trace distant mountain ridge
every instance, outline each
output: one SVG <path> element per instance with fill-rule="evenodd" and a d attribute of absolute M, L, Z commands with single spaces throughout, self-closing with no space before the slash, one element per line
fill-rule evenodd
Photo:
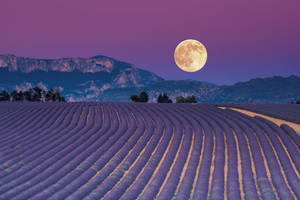
<path fill-rule="evenodd" d="M 52 71 L 67 72 L 71 72 L 77 70 L 83 73 L 87 73 L 88 72 L 92 73 L 101 72 L 112 72 L 116 65 L 120 64 L 121 62 L 109 57 L 103 56 L 100 55 L 88 58 L 83 58 L 79 57 L 75 58 L 69 58 L 47 59 L 39 59 L 22 57 L 18 57 L 14 55 L 6 54 L 8 55 L 0 55 L 0 67 L 7 67 L 10 72 L 14 71 L 18 71 L 28 73 L 33 72 L 38 70 L 47 72 Z M 129 65 L 131 64 L 122 62 L 122 64 Z"/>
<path fill-rule="evenodd" d="M 209 83 L 193 80 L 165 80 L 153 73 L 145 70 L 140 69 L 131 64 L 101 55 L 88 58 L 71 58 L 49 59 L 38 59 L 19 57 L 12 55 L 0 55 L 0 90 L 6 90 L 10 91 L 14 89 L 22 90 L 26 88 L 38 85 L 42 88 L 61 88 L 62 94 L 66 96 L 69 101 L 129 101 L 129 96 L 144 91 L 148 92 L 150 101 L 154 102 L 159 93 L 167 93 L 174 101 L 177 96 L 193 95 L 197 97 L 198 102 L 239 103 L 289 103 L 292 101 L 300 100 L 300 78 L 296 76 L 283 77 L 277 76 L 266 78 L 256 78 L 249 81 L 237 83 L 233 85 L 220 86 Z"/>
<path fill-rule="evenodd" d="M 244 82 L 240 82 L 233 85 L 219 86 L 198 81 L 184 80 L 173 81 L 171 80 L 163 80 L 141 88 L 125 88 L 121 90 L 117 89 L 109 89 L 104 91 L 103 100 L 108 101 L 110 97 L 114 95 L 113 101 L 126 100 L 128 94 L 138 93 L 144 90 L 148 92 L 151 100 L 154 102 L 159 93 L 167 93 L 172 100 L 175 101 L 176 97 L 181 95 L 185 96 L 189 95 L 193 95 L 197 97 L 198 102 L 213 103 L 288 103 L 300 100 L 300 78 L 293 75 L 288 77 L 283 77 L 277 76 L 266 78 L 257 78 Z"/>
<path fill-rule="evenodd" d="M 64 88 L 64 93 L 68 94 L 71 97 L 77 98 L 84 93 L 88 93 L 92 91 L 96 92 L 95 96 L 105 90 L 111 88 L 141 87 L 164 79 L 151 72 L 137 68 L 131 64 L 101 55 L 88 58 L 71 58 L 49 59 L 38 59 L 19 57 L 12 55 L 0 55 L 0 88 L 10 90 L 17 88 L 28 87 L 31 85 L 42 85 L 48 87 L 59 87 Z"/>

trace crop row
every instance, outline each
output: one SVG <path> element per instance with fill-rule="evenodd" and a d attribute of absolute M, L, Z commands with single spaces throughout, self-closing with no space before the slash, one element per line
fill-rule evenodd
<path fill-rule="evenodd" d="M 279 127 L 271 122 L 259 117 L 253 118 L 229 109 L 222 110 L 213 105 L 205 104 L 169 104 L 95 103 L 0 103 L 0 199 L 68 199 L 110 199 L 144 199 L 247 199 L 300 199 L 300 165 L 299 154 L 300 136 L 291 128 L 286 125 Z"/>

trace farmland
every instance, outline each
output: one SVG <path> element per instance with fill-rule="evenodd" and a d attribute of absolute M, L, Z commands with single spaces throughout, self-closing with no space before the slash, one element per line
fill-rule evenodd
<path fill-rule="evenodd" d="M 135 199 L 147 200 L 160 199 L 197 199 L 259 200 L 300 199 L 300 137 L 293 129 L 286 125 L 278 126 L 271 122 L 259 117 L 251 117 L 229 109 L 221 109 L 211 104 L 162 104 L 140 103 L 8 103 L 0 103 L 0 200 L 13 199 L 17 200 L 26 199 L 37 200 L 52 199 L 65 199 L 69 200 L 84 199 L 88 200 L 101 199 L 111 200 L 116 199 L 126 200 Z"/>
<path fill-rule="evenodd" d="M 259 113 L 286 120 L 300 124 L 300 105 L 298 104 L 276 104 L 278 105 L 270 104 L 223 104 L 223 106 L 233 107 L 240 108 Z"/>

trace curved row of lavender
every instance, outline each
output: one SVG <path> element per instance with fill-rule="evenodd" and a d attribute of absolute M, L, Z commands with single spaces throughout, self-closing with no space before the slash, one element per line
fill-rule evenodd
<path fill-rule="evenodd" d="M 249 104 L 221 104 L 222 106 L 233 107 L 244 109 L 262 114 L 268 115 L 273 117 L 282 119 L 300 124 L 300 105 L 298 104 Z"/>
<path fill-rule="evenodd" d="M 231 110 L 222 110 L 212 105 L 166 104 L 100 103 L 0 103 L 0 199 L 30 199 L 34 200 L 55 199 L 65 199 L 69 200 L 82 199 L 90 200 L 99 199 L 119 199 L 123 200 L 138 199 L 144 200 L 161 199 L 244 199 L 248 200 L 275 199 L 300 199 L 300 159 L 300 136 L 286 125 L 279 127 L 267 120 L 257 117 L 253 118 Z"/>

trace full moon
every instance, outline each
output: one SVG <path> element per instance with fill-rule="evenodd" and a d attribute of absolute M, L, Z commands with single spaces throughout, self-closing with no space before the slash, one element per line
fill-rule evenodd
<path fill-rule="evenodd" d="M 200 42 L 196 40 L 190 39 L 186 40 L 185 40 L 178 44 L 174 52 L 174 59 L 177 66 L 184 71 L 189 72 L 195 72 L 203 68 L 207 60 L 207 52 L 205 46 Z"/>

